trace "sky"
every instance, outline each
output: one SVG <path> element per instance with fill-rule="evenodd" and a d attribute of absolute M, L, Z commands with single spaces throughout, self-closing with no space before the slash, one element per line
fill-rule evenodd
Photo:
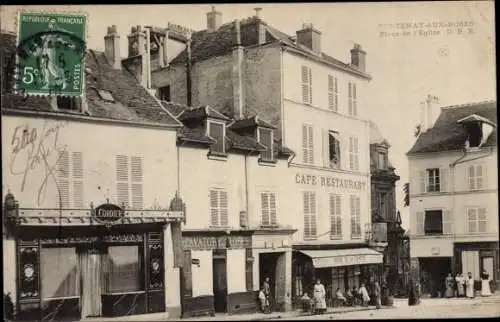
<path fill-rule="evenodd" d="M 409 226 L 408 208 L 403 207 L 402 184 L 409 182 L 407 152 L 415 141 L 413 131 L 420 118 L 419 106 L 428 94 L 437 96 L 441 106 L 447 106 L 496 99 L 494 1 L 472 1 L 416 2 L 359 3 L 225 4 L 216 4 L 216 9 L 222 13 L 223 23 L 252 16 L 256 7 L 261 7 L 260 17 L 269 24 L 292 36 L 300 29 L 303 23 L 311 23 L 322 32 L 322 51 L 345 62 L 350 62 L 349 51 L 356 42 L 367 51 L 366 70 L 373 78 L 367 89 L 367 116 L 374 121 L 391 144 L 390 159 L 401 179 L 397 186 L 397 207 L 401 212 L 404 228 Z M 206 29 L 206 14 L 211 8 L 209 4 L 192 5 L 97 5 L 67 6 L 1 6 L 0 25 L 2 30 L 16 31 L 16 14 L 18 10 L 85 12 L 88 17 L 88 47 L 98 50 L 104 49 L 104 35 L 108 26 L 116 25 L 121 38 L 121 54 L 127 53 L 127 36 L 134 25 L 153 25 L 165 28 L 169 22 L 197 30 Z M 461 25 L 462 34 L 458 29 Z"/>

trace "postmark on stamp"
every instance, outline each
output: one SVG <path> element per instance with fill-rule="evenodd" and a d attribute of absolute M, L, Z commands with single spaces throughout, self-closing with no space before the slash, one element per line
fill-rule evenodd
<path fill-rule="evenodd" d="M 19 93 L 34 95 L 81 96 L 84 88 L 84 63 L 87 16 L 79 14 L 34 12 L 21 12 L 18 15 L 17 51 L 16 60 L 16 81 L 14 85 L 14 90 Z"/>

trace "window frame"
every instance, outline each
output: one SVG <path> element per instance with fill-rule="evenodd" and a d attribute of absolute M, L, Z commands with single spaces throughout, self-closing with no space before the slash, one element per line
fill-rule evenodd
<path fill-rule="evenodd" d="M 261 191 L 260 194 L 261 199 L 260 224 L 261 227 L 274 227 L 278 226 L 278 221 L 277 217 L 278 217 L 277 193 L 275 191 L 271 191 L 265 190 L 267 191 Z M 266 223 L 264 222 L 264 218 L 263 199 L 265 195 L 267 198 L 267 210 L 268 222 Z M 274 196 L 274 208 L 270 206 L 272 205 L 271 200 L 271 196 Z M 272 215 L 274 209 L 274 222 L 273 221 Z"/>
<path fill-rule="evenodd" d="M 268 161 L 273 162 L 274 160 L 274 131 L 271 129 L 266 128 L 258 127 L 257 132 L 257 138 L 258 142 L 266 147 L 266 151 L 265 152 L 261 152 L 260 157 L 261 161 Z M 270 144 L 271 146 L 269 147 L 262 142 L 261 139 L 261 131 L 268 131 L 270 136 Z M 269 156 L 266 156 L 266 153 L 269 153 Z"/>
<path fill-rule="evenodd" d="M 445 235 L 444 222 L 445 224 L 445 210 L 440 208 L 435 208 L 437 209 L 425 209 L 424 211 L 423 226 L 423 235 L 428 236 L 440 236 Z M 426 228 L 426 224 L 428 216 L 431 215 L 430 212 L 440 212 L 441 218 L 441 220 L 440 231 L 430 231 Z"/>
<path fill-rule="evenodd" d="M 302 191 L 303 205 L 303 216 L 304 222 L 303 229 L 304 227 L 303 236 L 303 240 L 317 240 L 318 236 L 317 229 L 317 219 L 318 221 L 317 214 L 317 195 L 315 191 Z M 314 230 L 315 234 L 311 234 Z M 306 232 L 310 232 L 307 235 Z"/>
<path fill-rule="evenodd" d="M 349 148 L 348 152 L 349 156 L 349 170 L 354 171 L 359 171 L 360 167 L 359 166 L 359 138 L 356 136 L 349 136 Z"/>
<path fill-rule="evenodd" d="M 171 102 L 171 86 L 169 85 L 164 85 L 166 86 L 159 87 L 158 90 L 158 99 L 162 101 Z M 165 99 L 164 91 L 165 91 L 168 90 L 168 99 Z"/>
<path fill-rule="evenodd" d="M 484 169 L 483 164 L 479 163 L 480 164 L 473 164 L 468 166 L 467 171 L 468 183 L 468 187 L 470 191 L 476 191 L 483 190 L 484 188 Z M 479 167 L 481 170 L 481 176 L 477 176 L 477 171 Z M 471 174 L 471 169 L 474 169 L 474 174 L 472 177 Z M 480 188 L 479 185 L 479 181 L 480 183 Z"/>
<path fill-rule="evenodd" d="M 227 189 L 219 187 L 210 187 L 209 190 L 209 205 L 210 217 L 209 226 L 212 228 L 229 228 L 229 193 Z M 217 206 L 215 207 L 212 206 L 212 192 L 215 192 L 217 196 Z M 213 218 L 213 211 L 215 208 L 217 211 L 217 223 L 214 223 Z M 222 194 L 225 194 L 226 202 L 226 206 L 222 208 Z M 223 212 L 225 209 L 225 213 L 227 222 L 223 224 L 222 220 Z"/>
<path fill-rule="evenodd" d="M 311 67 L 302 64 L 301 69 L 301 77 L 302 99 L 302 103 L 307 105 L 311 105 L 313 104 L 312 93 L 312 71 Z"/>
<path fill-rule="evenodd" d="M 441 192 L 441 169 L 439 168 L 427 168 L 425 177 L 426 181 L 426 192 Z M 432 172 L 435 175 L 431 176 Z M 431 177 L 432 179 L 432 185 L 431 182 Z"/>
<path fill-rule="evenodd" d="M 146 289 L 145 281 L 143 277 L 145 268 L 144 265 L 144 256 L 145 256 L 143 247 L 141 243 L 125 243 L 121 244 L 114 244 L 108 246 L 108 250 L 104 258 L 105 258 L 104 264 L 105 266 L 103 277 L 103 294 L 111 295 L 112 294 L 119 294 L 131 292 L 138 292 L 136 293 L 144 292 Z M 137 279 L 139 285 L 138 290 L 122 290 L 118 291 L 114 290 L 110 290 L 109 283 L 110 265 L 109 267 L 110 255 L 110 250 L 119 247 L 137 247 L 137 264 L 139 268 L 137 274 L 138 274 Z M 128 256 L 130 258 L 130 252 Z"/>
<path fill-rule="evenodd" d="M 342 219 L 342 195 L 337 193 L 329 193 L 330 228 L 330 239 L 334 240 L 343 238 Z M 335 200 L 332 202 L 332 198 Z M 339 210 L 338 212 L 337 214 L 337 210 Z M 334 227 L 335 225 L 335 229 L 333 229 Z"/>
<path fill-rule="evenodd" d="M 361 239 L 362 235 L 361 226 L 361 199 L 359 195 L 350 195 L 350 213 L 351 235 L 351 239 Z"/>
<path fill-rule="evenodd" d="M 336 112 L 338 112 L 338 78 L 332 74 L 328 74 L 328 104 L 329 110 Z"/>
<path fill-rule="evenodd" d="M 357 95 L 357 85 L 355 82 L 349 81 L 348 84 L 348 115 L 351 116 L 356 117 L 358 116 Z"/>
<path fill-rule="evenodd" d="M 474 207 L 466 207 L 466 221 L 467 233 L 470 234 L 474 234 L 487 233 L 488 231 L 488 219 L 487 215 L 486 208 L 482 207 L 476 207 L 472 206 Z M 475 231 L 472 231 L 471 226 L 471 222 L 474 222 L 476 228 Z M 480 219 L 480 210 L 483 210 L 484 218 L 485 219 Z M 475 219 L 471 220 L 470 215 L 471 217 L 471 211 L 474 211 Z M 484 230 L 480 231 L 480 223 L 482 222 L 484 226 Z"/>
<path fill-rule="evenodd" d="M 211 119 L 207 119 L 207 135 L 208 137 L 217 141 L 217 139 L 211 135 L 211 125 L 213 124 L 217 124 L 222 126 L 222 151 L 217 151 L 212 148 L 215 144 L 215 142 L 211 145 L 210 149 L 210 153 L 212 154 L 219 155 L 226 155 L 226 144 L 225 140 L 226 136 L 226 123 L 224 122 Z"/>
<path fill-rule="evenodd" d="M 302 126 L 302 152 L 303 156 L 302 160 L 304 164 L 314 165 L 314 128 L 312 124 L 307 123 L 303 123 Z M 306 137 L 304 137 L 304 133 L 306 133 Z"/>

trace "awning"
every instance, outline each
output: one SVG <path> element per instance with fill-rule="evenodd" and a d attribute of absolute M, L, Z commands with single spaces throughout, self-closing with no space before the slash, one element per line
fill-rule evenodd
<path fill-rule="evenodd" d="M 337 267 L 355 265 L 376 264 L 383 263 L 383 254 L 368 248 L 358 248 L 354 249 L 332 250 L 304 250 L 300 252 L 312 258 L 313 264 L 315 268 L 332 267 Z"/>

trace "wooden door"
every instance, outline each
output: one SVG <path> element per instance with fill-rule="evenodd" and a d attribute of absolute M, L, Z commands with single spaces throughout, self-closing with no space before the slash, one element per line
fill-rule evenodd
<path fill-rule="evenodd" d="M 275 297 L 276 309 L 279 309 L 285 303 L 286 293 L 286 253 L 281 253 L 278 257 L 276 261 L 275 278 Z"/>
<path fill-rule="evenodd" d="M 215 312 L 226 312 L 227 306 L 227 275 L 226 258 L 213 258 L 213 282 L 214 304 Z"/>

